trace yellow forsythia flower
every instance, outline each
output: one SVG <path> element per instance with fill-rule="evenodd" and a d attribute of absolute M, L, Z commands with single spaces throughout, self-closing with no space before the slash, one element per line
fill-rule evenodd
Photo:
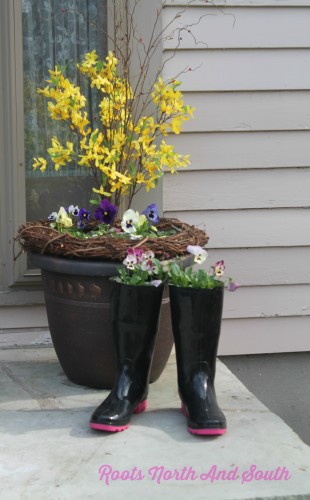
<path fill-rule="evenodd" d="M 184 122 L 192 116 L 193 108 L 184 104 L 179 81 L 165 82 L 160 76 L 148 95 L 155 107 L 153 115 L 143 116 L 137 103 L 143 104 L 144 94 L 135 95 L 126 75 L 122 75 L 119 69 L 119 62 L 114 53 L 110 51 L 104 61 L 100 61 L 95 50 L 85 54 L 82 62 L 77 65 L 79 71 L 89 79 L 90 86 L 98 90 L 100 98 L 96 128 L 91 126 L 85 107 L 87 102 L 79 87 L 65 77 L 64 72 L 58 67 L 50 71 L 50 77 L 45 88 L 37 90 L 48 100 L 48 112 L 53 120 L 66 122 L 77 140 L 68 141 L 64 146 L 57 137 L 53 137 L 47 151 L 56 171 L 74 160 L 81 166 L 90 169 L 97 177 L 102 178 L 102 185 L 92 189 L 102 196 L 110 196 L 114 192 L 116 199 L 121 194 L 131 194 L 142 185 L 148 190 L 154 188 L 166 169 L 172 173 L 189 164 L 189 156 L 177 154 L 172 146 L 157 140 L 158 136 L 166 136 L 170 133 L 179 134 Z M 34 159 L 33 168 L 43 171 L 48 167 L 46 159 L 39 157 Z"/>
<path fill-rule="evenodd" d="M 40 171 L 43 172 L 46 170 L 47 166 L 47 162 L 45 158 L 40 157 L 38 158 L 34 158 L 33 169 L 36 170 L 39 166 Z"/>

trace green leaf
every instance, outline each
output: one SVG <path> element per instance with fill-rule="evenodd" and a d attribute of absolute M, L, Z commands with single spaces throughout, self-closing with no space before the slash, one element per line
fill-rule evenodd
<path fill-rule="evenodd" d="M 105 65 L 104 61 L 99 60 L 96 65 L 95 67 L 97 72 L 100 72 L 104 66 Z"/>
<path fill-rule="evenodd" d="M 131 177 L 135 177 L 137 171 L 136 166 L 135 164 L 131 162 L 129 165 L 129 170 Z"/>
<path fill-rule="evenodd" d="M 107 178 L 106 174 L 102 173 L 101 177 L 102 179 L 102 186 L 105 187 L 107 182 Z"/>
<path fill-rule="evenodd" d="M 58 64 L 56 66 L 57 70 L 61 72 L 62 74 L 66 74 L 65 73 L 67 69 L 67 65 L 64 65 L 62 66 Z"/>
<path fill-rule="evenodd" d="M 51 80 L 52 84 L 56 86 L 56 88 L 59 84 L 59 77 L 52 77 Z"/>
<path fill-rule="evenodd" d="M 93 132 L 91 135 L 91 140 L 93 144 L 95 144 L 97 140 L 98 134 L 98 132 Z"/>

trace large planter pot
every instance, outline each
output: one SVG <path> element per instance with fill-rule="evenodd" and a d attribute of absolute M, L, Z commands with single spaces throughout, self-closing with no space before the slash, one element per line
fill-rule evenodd
<path fill-rule="evenodd" d="M 95 388 L 108 389 L 112 387 L 117 371 L 117 363 L 112 331 L 110 303 L 111 293 L 113 284 L 109 278 L 117 274 L 116 270 L 120 263 L 98 261 L 76 260 L 37 254 L 29 253 L 32 266 L 41 268 L 48 321 L 53 344 L 60 363 L 69 380 L 75 383 Z M 150 378 L 151 382 L 157 381 L 165 367 L 171 352 L 173 344 L 168 291 L 166 290 L 162 301 L 161 314 L 152 365 Z"/>

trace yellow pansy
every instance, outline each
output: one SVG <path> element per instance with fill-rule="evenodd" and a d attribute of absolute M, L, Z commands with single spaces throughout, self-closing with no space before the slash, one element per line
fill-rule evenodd
<path fill-rule="evenodd" d="M 64 207 L 60 207 L 58 214 L 57 212 L 56 221 L 57 223 L 66 228 L 70 228 L 73 224 L 71 217 L 69 217 Z"/>

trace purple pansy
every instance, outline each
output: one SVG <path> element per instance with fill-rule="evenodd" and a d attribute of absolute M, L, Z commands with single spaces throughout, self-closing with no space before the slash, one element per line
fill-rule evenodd
<path fill-rule="evenodd" d="M 101 202 L 99 207 L 95 209 L 94 216 L 95 218 L 102 223 L 112 225 L 114 221 L 115 217 L 117 213 L 117 207 L 115 206 L 106 199 L 103 199 Z"/>
<path fill-rule="evenodd" d="M 77 226 L 77 228 L 83 231 L 87 226 L 90 219 L 90 212 L 87 210 L 83 208 L 80 208 L 76 216 L 78 217 Z M 74 215 L 73 213 L 72 211 L 72 215 Z"/>
<path fill-rule="evenodd" d="M 80 208 L 78 214 L 78 219 L 81 221 L 88 221 L 90 218 L 90 212 L 87 210 L 83 208 Z"/>
<path fill-rule="evenodd" d="M 159 223 L 160 219 L 158 211 L 158 208 L 156 204 L 151 204 L 146 207 L 146 209 L 141 213 L 145 215 L 151 223 L 155 225 Z"/>

